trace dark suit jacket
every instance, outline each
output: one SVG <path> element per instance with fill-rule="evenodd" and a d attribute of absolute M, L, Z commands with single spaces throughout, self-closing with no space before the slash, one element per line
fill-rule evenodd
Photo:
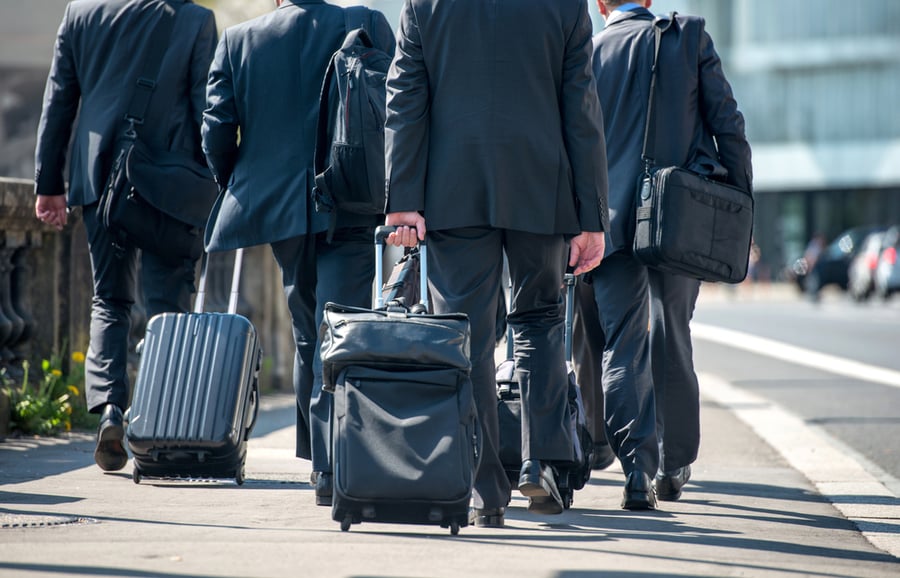
<path fill-rule="evenodd" d="M 220 40 L 209 75 L 208 104 L 203 123 L 203 145 L 209 165 L 220 183 L 227 183 L 227 192 L 214 209 L 207 230 L 207 250 L 223 250 L 277 241 L 300 235 L 324 231 L 328 225 L 328 214 L 317 214 L 310 196 L 314 183 L 313 167 L 319 97 L 324 75 L 331 56 L 341 45 L 347 32 L 342 8 L 317 0 L 286 0 L 279 8 L 260 17 L 227 29 Z M 390 26 L 381 12 L 373 11 L 370 31 L 373 43 L 392 55 L 395 42 Z"/>
<path fill-rule="evenodd" d="M 663 35 L 660 51 L 655 106 L 655 138 L 652 144 L 656 166 L 680 165 L 707 174 L 727 172 L 727 181 L 749 191 L 752 185 L 751 152 L 745 136 L 744 121 L 702 18 L 679 15 Z M 653 15 L 643 8 L 625 12 L 616 11 L 608 19 L 604 30 L 594 37 L 593 69 L 604 114 L 610 182 L 610 225 L 606 254 L 632 246 L 635 211 L 635 188 L 642 169 L 641 156 L 654 46 Z"/>
<path fill-rule="evenodd" d="M 36 146 L 36 195 L 59 195 L 65 193 L 63 170 L 74 125 L 69 173 L 68 205 L 73 206 L 90 204 L 98 200 L 112 162 L 113 144 L 122 134 L 124 117 L 136 82 L 142 70 L 152 31 L 162 15 L 163 0 L 78 0 L 68 4 L 59 30 L 45 93 Z M 138 129 L 141 137 L 167 149 L 187 151 L 202 160 L 199 133 L 202 112 L 205 107 L 205 83 L 217 36 L 214 14 L 209 10 L 182 0 L 167 0 L 178 9 L 170 42 L 161 65 L 158 82 L 145 118 L 151 119 Z"/>
<path fill-rule="evenodd" d="M 584 0 L 458 0 L 454 2 L 407 0 L 402 11 L 397 53 L 388 78 L 388 112 L 385 135 L 388 212 L 423 211 L 429 230 L 477 226 L 489 226 L 542 234 L 573 234 L 606 229 L 607 185 L 602 120 L 590 67 L 591 23 Z"/>

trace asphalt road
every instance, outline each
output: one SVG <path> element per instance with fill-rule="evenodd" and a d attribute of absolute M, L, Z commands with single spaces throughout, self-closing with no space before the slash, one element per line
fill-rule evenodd
<path fill-rule="evenodd" d="M 695 363 L 698 371 L 728 376 L 731 383 L 775 403 L 801 418 L 808 425 L 822 429 L 897 494 L 900 490 L 900 382 L 900 301 L 855 304 L 842 294 L 831 293 L 819 304 L 809 303 L 785 288 L 770 290 L 742 286 L 733 294 L 719 287 L 705 290 L 695 314 Z M 706 327 L 724 328 L 735 332 L 726 339 L 707 339 L 703 337 Z M 768 339 L 761 347 L 749 350 L 740 335 L 751 335 Z M 888 370 L 882 382 L 871 379 L 877 369 Z M 821 360 L 816 354 L 827 354 Z"/>

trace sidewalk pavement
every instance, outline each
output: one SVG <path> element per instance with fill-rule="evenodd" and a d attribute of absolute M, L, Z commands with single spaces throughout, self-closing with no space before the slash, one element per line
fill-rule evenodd
<path fill-rule="evenodd" d="M 158 577 L 437 577 L 586 578 L 592 576 L 643 576 L 890 577 L 900 576 L 900 559 L 876 548 L 787 461 L 737 416 L 746 408 L 706 396 L 702 410 L 703 446 L 681 501 L 661 502 L 658 512 L 631 512 L 619 509 L 624 478 L 618 465 L 593 474 L 588 486 L 576 493 L 572 508 L 557 516 L 533 516 L 526 511 L 527 500 L 515 492 L 503 529 L 463 527 L 456 537 L 440 527 L 362 523 L 343 533 L 328 508 L 315 506 L 308 461 L 293 458 L 294 416 L 292 395 L 264 395 L 260 417 L 250 441 L 244 486 L 232 482 L 143 480 L 138 486 L 131 481 L 131 463 L 122 472 L 104 473 L 93 464 L 93 434 L 73 434 L 65 438 L 23 438 L 0 441 L 0 578 L 111 576 L 135 578 Z M 900 534 L 897 518 L 879 513 L 886 533 Z"/>
<path fill-rule="evenodd" d="M 662 502 L 656 512 L 628 512 L 619 508 L 624 478 L 618 466 L 594 474 L 588 485 L 576 494 L 572 508 L 557 516 L 530 516 L 525 498 L 515 495 L 507 514 L 506 529 L 462 528 L 456 537 L 440 527 L 362 523 L 344 534 L 330 516 L 330 509 L 315 506 L 312 488 L 308 484 L 309 462 L 293 458 L 293 398 L 275 395 L 266 398 L 249 447 L 246 483 L 143 480 L 138 486 L 131 480 L 131 463 L 121 472 L 103 473 L 92 463 L 93 435 L 73 434 L 68 439 L 24 438 L 0 442 L 0 576 L 21 578 L 75 576 L 170 577 L 270 577 L 293 576 L 336 577 L 533 577 L 578 578 L 592 576 L 751 576 L 894 577 L 900 572 L 899 560 L 875 548 L 836 509 L 815 493 L 808 481 L 724 407 L 706 401 L 703 408 L 704 443 L 691 480 L 680 502 Z"/>

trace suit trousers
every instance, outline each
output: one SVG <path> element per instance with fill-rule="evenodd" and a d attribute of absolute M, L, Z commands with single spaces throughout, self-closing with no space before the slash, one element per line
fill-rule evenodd
<path fill-rule="evenodd" d="M 562 235 L 540 235 L 510 230 L 485 228 L 461 228 L 428 232 L 429 277 L 435 313 L 462 312 L 470 317 L 472 377 L 475 401 L 483 434 L 483 449 L 474 484 L 473 503 L 474 508 L 506 507 L 511 497 L 511 488 L 498 455 L 499 433 L 494 360 L 498 301 L 502 292 L 503 252 L 507 255 L 512 294 L 508 322 L 514 333 L 515 375 L 522 392 L 522 458 L 550 461 L 572 461 L 574 444 L 568 427 L 567 380 L 564 345 L 564 316 L 560 290 L 568 256 L 568 245 Z"/>
<path fill-rule="evenodd" d="M 93 287 L 90 327 L 90 342 L 85 361 L 86 402 L 89 410 L 98 414 L 105 403 L 112 403 L 124 410 L 129 405 L 130 395 L 127 369 L 129 338 L 131 327 L 131 311 L 138 294 L 138 263 L 140 259 L 140 288 L 147 318 L 166 312 L 188 312 L 191 306 L 191 294 L 195 292 L 194 282 L 196 262 L 189 260 L 173 261 L 164 259 L 152 253 L 129 247 L 115 248 L 113 239 L 97 215 L 98 202 L 83 207 L 83 215 L 92 267 Z"/>
<path fill-rule="evenodd" d="M 594 292 L 577 291 L 576 298 L 580 301 L 575 313 L 581 317 L 596 312 L 597 318 L 575 320 L 573 341 L 580 344 L 573 351 L 576 374 L 586 398 L 595 399 L 602 395 L 606 438 L 619 459 L 626 474 L 638 469 L 653 477 L 658 470 L 659 454 L 656 432 L 656 412 L 650 358 L 649 335 L 649 289 L 648 270 L 629 253 L 617 252 L 606 256 L 599 266 L 589 274 Z M 591 333 L 584 333 L 584 327 L 598 327 L 603 331 Z M 586 375 L 594 375 L 594 379 L 582 379 Z M 602 388 L 602 393 L 597 391 L 598 383 Z"/>
<path fill-rule="evenodd" d="M 324 305 L 327 301 L 358 307 L 371 307 L 375 264 L 373 256 L 374 227 L 337 228 L 331 243 L 326 242 L 326 233 L 298 236 L 271 244 L 274 257 L 281 270 L 284 290 L 291 318 L 293 335 L 296 345 L 293 379 L 297 402 L 296 457 L 312 460 L 312 471 L 330 472 L 332 395 L 322 391 L 322 368 L 319 353 L 319 328 L 322 322 Z"/>
<path fill-rule="evenodd" d="M 656 418 L 660 452 L 660 468 L 666 472 L 693 463 L 697 458 L 700 442 L 700 405 L 698 380 L 694 370 L 690 323 L 699 293 L 700 281 L 692 278 L 674 275 L 649 269 L 650 297 L 650 354 L 657 411 Z"/>

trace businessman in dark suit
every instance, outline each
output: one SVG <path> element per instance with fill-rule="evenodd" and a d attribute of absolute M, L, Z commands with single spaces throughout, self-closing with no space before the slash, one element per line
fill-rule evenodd
<path fill-rule="evenodd" d="M 643 169 L 641 157 L 654 48 L 653 15 L 648 9 L 650 0 L 626 3 L 619 0 L 599 0 L 599 7 L 607 25 L 594 39 L 593 68 L 604 113 L 610 181 L 610 224 L 604 261 L 592 274 L 594 302 L 582 303 L 581 312 L 598 316 L 599 323 L 583 322 L 581 328 L 594 328 L 596 335 L 582 333 L 577 337 L 595 345 L 577 359 L 576 367 L 601 373 L 607 437 L 627 476 L 622 506 L 627 509 L 655 509 L 656 499 L 677 500 L 699 449 L 699 391 L 693 364 L 689 326 L 699 290 L 699 280 L 667 274 L 643 266 L 632 256 L 635 210 L 635 188 Z M 678 165 L 718 178 L 749 191 L 751 187 L 750 149 L 744 133 L 744 121 L 702 18 L 677 15 L 662 35 L 655 100 L 655 138 L 651 145 L 656 166 Z"/>
<path fill-rule="evenodd" d="M 383 217 L 339 212 L 332 241 L 326 240 L 330 214 L 317 213 L 311 195 L 315 177 L 313 166 L 319 99 L 323 78 L 331 56 L 340 47 L 347 32 L 343 8 L 319 0 L 275 0 L 276 10 L 225 30 L 217 48 L 208 81 L 208 107 L 203 116 L 203 148 L 216 180 L 227 189 L 213 210 L 207 230 L 207 251 L 220 251 L 268 243 L 281 270 L 297 348 L 294 367 L 294 387 L 297 397 L 296 457 L 311 459 L 317 504 L 330 506 L 332 486 L 330 456 L 331 395 L 323 392 L 317 341 L 324 303 L 328 301 L 364 307 L 371 306 L 374 263 L 372 252 L 374 228 Z M 382 13 L 372 10 L 366 28 L 376 46 L 393 55 L 395 42 L 391 28 Z"/>
<path fill-rule="evenodd" d="M 529 511 L 553 515 L 563 510 L 552 464 L 573 459 L 573 443 L 564 422 L 568 415 L 561 286 L 567 263 L 584 272 L 596 266 L 601 258 L 607 221 L 605 152 L 600 109 L 590 68 L 591 21 L 582 0 L 460 0 L 451 3 L 434 0 L 407 0 L 402 10 L 397 52 L 388 79 L 388 112 L 386 126 L 387 224 L 400 226 L 387 242 L 409 247 L 425 237 L 427 223 L 434 310 L 467 312 L 471 326 L 472 379 L 484 443 L 475 482 L 471 522 L 481 526 L 502 526 L 511 488 L 498 456 L 498 421 L 493 359 L 497 301 L 501 288 L 504 250 L 507 254 L 513 295 L 508 322 L 514 329 L 516 377 L 522 390 L 522 467 L 517 489 L 529 498 Z"/>
<path fill-rule="evenodd" d="M 215 46 L 217 32 L 213 12 L 183 0 L 81 0 L 68 3 L 57 37 L 37 136 L 35 189 L 37 218 L 62 230 L 67 220 L 67 207 L 81 206 L 91 257 L 94 291 L 91 313 L 90 342 L 85 364 L 86 398 L 89 411 L 101 414 L 95 460 L 107 472 L 123 468 L 128 460 L 124 444 L 123 411 L 129 403 L 129 386 L 126 370 L 130 312 L 135 299 L 137 266 L 139 257 L 146 314 L 188 311 L 194 286 L 194 261 L 172 262 L 170 258 L 128 247 L 116 252 L 112 238 L 98 218 L 97 205 L 113 161 L 114 144 L 126 128 L 123 120 L 150 46 L 151 35 L 168 4 L 177 11 L 169 45 L 164 56 L 146 117 L 155 120 L 136 128 L 141 139 L 162 144 L 169 150 L 187 151 L 200 159 L 200 122 L 205 103 L 205 79 Z M 67 194 L 63 171 L 70 142 L 72 146 Z"/>

